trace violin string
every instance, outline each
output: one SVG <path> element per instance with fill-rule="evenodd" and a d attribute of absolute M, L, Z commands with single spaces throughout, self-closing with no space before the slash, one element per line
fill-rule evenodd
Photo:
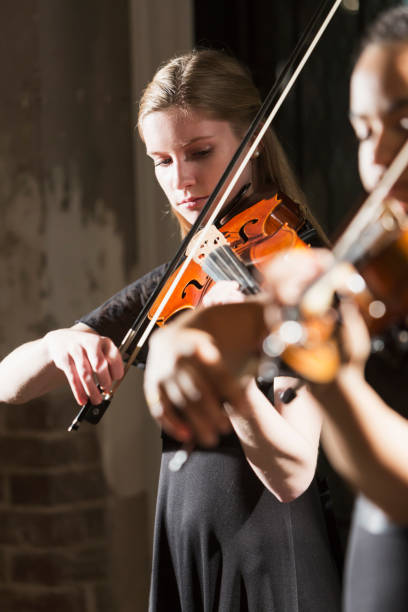
<path fill-rule="evenodd" d="M 260 290 L 256 281 L 240 258 L 235 255 L 230 246 L 224 245 L 209 253 L 202 268 L 210 275 L 213 280 L 236 280 L 239 284 L 244 293 L 256 293 Z"/>
<path fill-rule="evenodd" d="M 237 257 L 230 247 L 225 247 L 224 252 L 232 271 L 232 278 L 234 278 L 234 274 L 236 274 L 242 278 L 242 286 L 246 293 L 250 293 L 254 294 L 259 292 L 260 288 L 258 284 L 247 267 L 241 259 Z"/>
<path fill-rule="evenodd" d="M 211 268 L 211 272 L 210 274 L 213 280 L 237 280 L 240 285 L 244 288 L 246 285 L 243 273 L 239 265 L 233 265 L 233 262 L 229 261 L 228 255 L 223 247 L 220 248 L 212 252 L 208 257 Z"/>

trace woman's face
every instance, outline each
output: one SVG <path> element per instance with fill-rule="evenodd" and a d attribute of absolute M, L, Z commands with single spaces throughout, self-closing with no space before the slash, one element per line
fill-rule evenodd
<path fill-rule="evenodd" d="M 230 124 L 226 121 L 220 121 L 209 118 L 205 115 L 195 111 L 185 112 L 176 107 L 163 111 L 156 111 L 149 114 L 142 120 L 142 132 L 148 156 L 153 159 L 156 177 L 174 210 L 187 220 L 190 225 L 194 223 L 240 143 Z M 244 185 L 251 182 L 251 170 L 249 164 L 239 179 L 228 199 L 230 202 Z"/>
<path fill-rule="evenodd" d="M 385 45 L 370 44 L 363 52 L 356 65 L 351 79 L 350 110 L 351 122 L 359 142 L 359 169 L 362 182 L 367 191 L 371 192 L 408 137 L 408 43 L 397 43 Z M 408 170 L 406 169 L 388 195 L 408 208 Z"/>

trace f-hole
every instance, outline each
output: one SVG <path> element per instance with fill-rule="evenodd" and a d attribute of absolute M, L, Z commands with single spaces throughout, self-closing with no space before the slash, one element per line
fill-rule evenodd
<path fill-rule="evenodd" d="M 195 279 L 193 279 L 189 281 L 185 286 L 182 293 L 182 298 L 184 299 L 186 296 L 186 290 L 188 286 L 192 285 L 196 287 L 197 289 L 201 291 L 203 289 L 204 285 L 202 285 Z"/>
<path fill-rule="evenodd" d="M 246 226 L 250 224 L 254 224 L 258 223 L 258 219 L 252 219 L 248 221 L 240 228 L 239 233 L 240 236 L 243 242 L 246 243 L 249 239 L 245 231 Z"/>

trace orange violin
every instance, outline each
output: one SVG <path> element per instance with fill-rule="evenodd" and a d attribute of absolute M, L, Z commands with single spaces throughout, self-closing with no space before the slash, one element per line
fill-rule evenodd
<path fill-rule="evenodd" d="M 169 300 L 156 321 L 158 325 L 163 325 L 179 312 L 199 306 L 205 294 L 217 280 L 237 280 L 243 293 L 257 293 L 260 288 L 259 282 L 260 278 L 259 265 L 281 249 L 294 248 L 304 248 L 308 245 L 297 235 L 307 228 L 308 224 L 299 206 L 286 196 L 276 192 L 272 197 L 254 195 L 239 202 L 222 220 L 219 230 L 224 240 L 220 240 L 219 235 L 210 232 L 210 236 L 199 249 L 196 258 L 191 261 L 176 285 Z M 177 268 L 167 281 L 148 314 L 150 319 L 154 316 L 159 305 L 171 286 L 178 272 Z"/>

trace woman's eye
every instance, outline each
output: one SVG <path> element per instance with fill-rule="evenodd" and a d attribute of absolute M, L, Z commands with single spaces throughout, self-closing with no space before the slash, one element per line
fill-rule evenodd
<path fill-rule="evenodd" d="M 165 159 L 155 160 L 154 163 L 154 167 L 165 166 L 169 165 L 171 163 L 171 159 L 169 158 L 163 158 Z"/>
<path fill-rule="evenodd" d="M 202 150 L 196 151 L 192 153 L 192 156 L 198 158 L 204 157 L 208 155 L 211 151 L 211 149 L 204 149 Z"/>

